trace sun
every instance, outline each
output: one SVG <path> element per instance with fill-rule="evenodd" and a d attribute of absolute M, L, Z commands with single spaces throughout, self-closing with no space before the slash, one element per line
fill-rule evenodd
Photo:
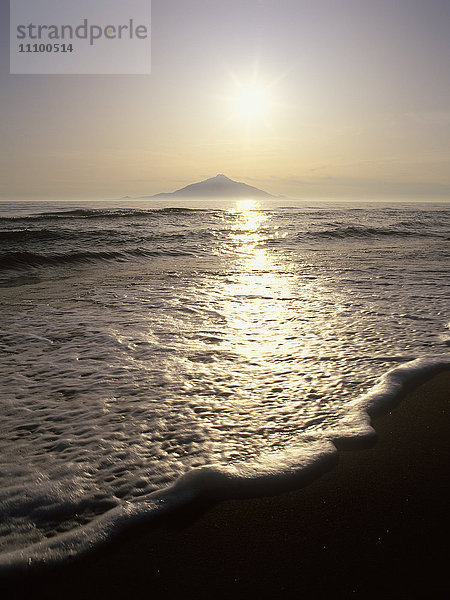
<path fill-rule="evenodd" d="M 255 135 L 264 135 L 268 132 L 273 132 L 277 125 L 280 115 L 280 110 L 284 104 L 280 100 L 282 93 L 280 83 L 287 73 L 277 73 L 274 77 L 259 68 L 258 59 L 250 70 L 242 70 L 238 73 L 230 65 L 224 65 L 228 76 L 222 79 L 222 87 L 217 96 L 223 116 L 222 128 L 228 128 L 240 136 L 242 140 L 255 139 Z"/>
<path fill-rule="evenodd" d="M 255 83 L 238 84 L 235 91 L 231 96 L 231 102 L 232 116 L 247 122 L 262 121 L 267 118 L 271 104 L 268 87 Z"/>

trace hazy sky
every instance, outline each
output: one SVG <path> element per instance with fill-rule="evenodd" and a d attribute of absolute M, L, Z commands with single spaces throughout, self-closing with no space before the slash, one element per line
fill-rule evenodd
<path fill-rule="evenodd" d="M 274 193 L 300 198 L 371 198 L 450 199 L 450 0 L 152 0 L 152 74 L 147 76 L 79 75 L 9 75 L 9 1 L 0 0 L 0 160 L 0 199 L 110 198 L 145 195 L 177 189 L 183 185 L 222 173 Z"/>

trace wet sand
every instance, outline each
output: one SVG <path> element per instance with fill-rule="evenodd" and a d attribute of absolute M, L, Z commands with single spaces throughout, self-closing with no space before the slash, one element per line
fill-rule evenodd
<path fill-rule="evenodd" d="M 437 599 L 450 597 L 449 552 L 449 531 L 450 489 L 448 478 L 450 462 L 450 374 L 447 370 L 409 394 L 391 411 L 373 420 L 378 440 L 370 449 L 340 451 L 338 465 L 304 488 L 271 497 L 223 501 L 214 505 L 200 502 L 155 525 L 140 525 L 89 556 L 33 576 L 21 576 L 0 583 L 6 598 L 86 599 L 91 598 L 292 598 L 324 598 Z"/>

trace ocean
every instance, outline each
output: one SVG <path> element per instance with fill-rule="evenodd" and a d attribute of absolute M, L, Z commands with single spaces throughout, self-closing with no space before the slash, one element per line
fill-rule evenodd
<path fill-rule="evenodd" d="M 449 263 L 450 205 L 443 203 L 382 203 L 231 200 L 226 201 L 8 202 L 0 203 L 0 406 L 2 418 L 0 446 L 0 570 L 54 562 L 89 550 L 137 520 L 152 518 L 207 492 L 222 497 L 264 493 L 269 487 L 334 463 L 338 445 L 373 438 L 369 414 L 386 406 L 405 387 L 450 365 Z"/>

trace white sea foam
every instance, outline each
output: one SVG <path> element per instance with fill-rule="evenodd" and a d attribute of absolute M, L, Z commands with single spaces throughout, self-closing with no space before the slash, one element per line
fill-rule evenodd
<path fill-rule="evenodd" d="M 335 444 L 352 439 L 356 443 L 374 434 L 369 415 L 387 410 L 396 399 L 440 372 L 450 369 L 450 360 L 444 357 L 419 359 L 396 368 L 385 374 L 370 392 L 350 403 L 348 417 L 343 419 L 341 428 L 313 440 L 303 438 L 298 445 L 282 452 L 272 452 L 253 463 L 242 463 L 220 468 L 207 466 L 189 471 L 168 487 L 133 501 L 125 501 L 83 526 L 45 541 L 39 542 L 22 549 L 3 553 L 0 557 L 0 574 L 40 569 L 79 555 L 87 553 L 110 540 L 118 533 L 142 520 L 149 521 L 201 497 L 218 499 L 252 497 L 262 493 L 272 494 L 305 485 L 336 464 L 337 452 Z M 50 493 L 56 493 L 53 506 L 57 513 L 64 509 L 64 501 L 58 497 L 58 490 L 51 486 Z M 11 504 L 17 503 L 21 512 L 24 508 L 23 498 L 11 498 Z"/>

